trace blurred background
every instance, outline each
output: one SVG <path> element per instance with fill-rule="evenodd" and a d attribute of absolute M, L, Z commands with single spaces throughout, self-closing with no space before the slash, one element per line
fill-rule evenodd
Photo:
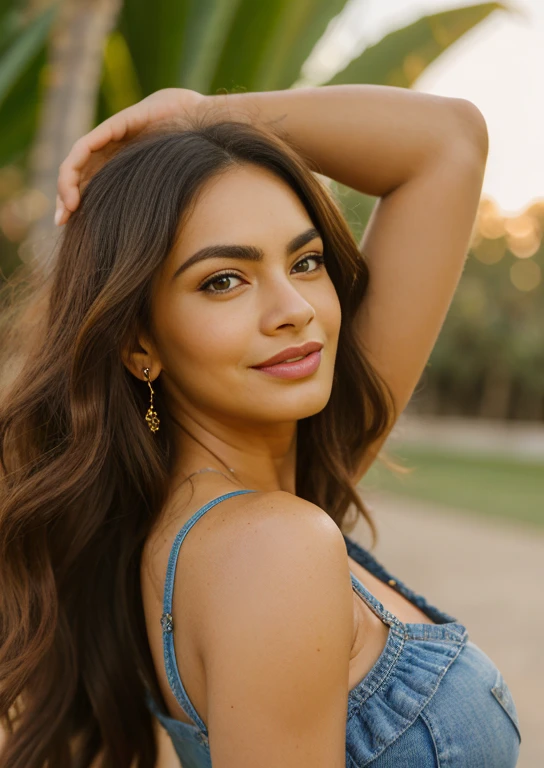
<path fill-rule="evenodd" d="M 0 283 L 25 261 L 49 256 L 59 233 L 52 225 L 58 168 L 74 141 L 103 119 L 160 88 L 178 86 L 209 94 L 242 90 L 259 91 L 327 84 L 368 83 L 391 85 L 471 100 L 482 110 L 488 125 L 490 149 L 482 196 L 465 269 L 442 331 L 413 397 L 386 444 L 387 455 L 412 469 L 407 475 L 395 475 L 376 462 L 359 488 L 371 507 L 381 535 L 375 553 L 401 579 L 465 624 L 473 641 L 479 644 L 501 669 L 517 704 L 522 736 L 519 766 L 531 768 L 544 764 L 542 687 L 544 666 L 539 640 L 544 630 L 544 394 L 544 96 L 544 3 L 540 0 L 462 5 L 444 0 L 158 0 L 3 0 L 0 10 Z M 356 237 L 360 239 L 376 199 L 329 182 Z M 351 535 L 369 547 L 365 526 L 358 524 Z"/>

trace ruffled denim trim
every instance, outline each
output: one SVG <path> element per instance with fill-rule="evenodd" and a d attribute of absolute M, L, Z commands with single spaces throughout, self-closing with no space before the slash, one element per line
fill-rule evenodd
<path fill-rule="evenodd" d="M 367 676 L 349 693 L 346 738 L 346 754 L 360 768 L 376 758 L 412 725 L 434 694 L 447 670 L 458 656 L 468 639 L 468 632 L 462 624 L 454 623 L 445 625 L 409 624 L 394 624 L 391 627 L 386 645 L 380 657 Z"/>

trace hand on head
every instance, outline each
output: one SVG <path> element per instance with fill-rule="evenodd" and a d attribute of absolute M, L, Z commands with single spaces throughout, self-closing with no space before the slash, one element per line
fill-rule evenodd
<path fill-rule="evenodd" d="M 76 141 L 60 167 L 57 185 L 55 224 L 64 225 L 80 203 L 82 189 L 98 169 L 128 141 L 138 135 L 162 125 L 178 121 L 186 113 L 192 112 L 206 97 L 196 91 L 180 88 L 166 88 L 158 91 L 107 119 Z"/>

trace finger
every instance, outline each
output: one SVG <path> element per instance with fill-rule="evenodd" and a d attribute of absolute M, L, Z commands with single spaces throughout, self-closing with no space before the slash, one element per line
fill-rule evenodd
<path fill-rule="evenodd" d="M 59 195 L 57 193 L 56 198 L 56 207 L 54 217 L 54 221 L 55 225 L 60 226 L 60 221 L 63 215 L 64 211 L 64 206 Z"/>
<path fill-rule="evenodd" d="M 136 134 L 143 129 L 149 118 L 146 110 L 136 105 L 120 112 L 106 120 L 83 137 L 76 141 L 66 158 L 60 166 L 57 187 L 61 200 L 69 210 L 74 211 L 78 207 L 80 200 L 80 195 L 78 187 L 82 176 L 81 172 L 90 159 L 91 154 L 103 148 L 112 141 L 120 141 Z"/>
<path fill-rule="evenodd" d="M 88 134 L 77 140 L 73 145 L 65 160 L 60 165 L 57 183 L 57 189 L 62 202 L 73 211 L 78 207 L 80 198 L 78 186 L 81 179 L 81 172 L 91 157 L 92 152 L 108 143 L 109 128 L 101 135 L 92 137 Z"/>
<path fill-rule="evenodd" d="M 59 172 L 57 180 L 57 191 L 61 201 L 64 205 L 72 211 L 76 209 L 80 202 L 79 184 L 81 177 L 81 169 L 90 158 L 91 152 L 86 143 L 86 137 L 83 137 L 74 144 L 68 155 L 59 167 Z"/>
<path fill-rule="evenodd" d="M 65 224 L 68 220 L 70 218 L 71 212 L 61 204 L 61 207 L 57 211 L 55 215 L 55 223 L 57 226 L 61 226 Z"/>

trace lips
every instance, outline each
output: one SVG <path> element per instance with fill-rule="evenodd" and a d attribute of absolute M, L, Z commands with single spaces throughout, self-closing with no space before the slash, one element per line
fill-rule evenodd
<path fill-rule="evenodd" d="M 310 341 L 298 347 L 288 347 L 270 358 L 259 364 L 251 367 L 258 368 L 272 365 L 283 362 L 290 359 L 305 356 L 322 348 L 323 344 L 319 342 Z"/>

